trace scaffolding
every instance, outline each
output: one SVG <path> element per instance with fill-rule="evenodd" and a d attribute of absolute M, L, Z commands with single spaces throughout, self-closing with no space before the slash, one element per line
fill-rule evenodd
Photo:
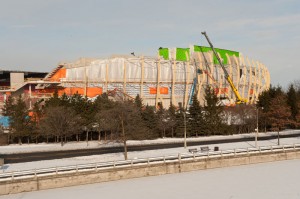
<path fill-rule="evenodd" d="M 77 92 L 89 97 L 95 97 L 100 94 L 104 93 L 120 93 L 116 96 L 122 96 L 130 98 L 134 98 L 137 94 L 142 98 L 145 105 L 150 105 L 157 106 L 160 102 L 165 108 L 171 104 L 178 106 L 180 102 L 182 106 L 186 108 L 192 95 L 196 94 L 200 103 L 204 104 L 204 89 L 208 85 L 214 88 L 215 92 L 225 105 L 234 105 L 236 101 L 234 93 L 226 82 L 224 73 L 219 64 L 215 62 L 212 52 L 206 46 L 204 50 L 200 51 L 198 46 L 187 49 L 160 49 L 157 57 L 116 56 L 111 58 L 103 59 L 82 59 L 73 63 L 65 63 L 63 68 L 65 71 L 65 77 L 60 79 L 60 85 L 72 93 Z M 246 58 L 240 53 L 227 50 L 217 49 L 229 74 L 241 95 L 241 97 L 247 99 L 248 104 L 256 103 L 259 93 L 270 88 L 270 75 L 268 70 L 262 63 Z M 192 89 L 197 90 L 194 93 Z"/>

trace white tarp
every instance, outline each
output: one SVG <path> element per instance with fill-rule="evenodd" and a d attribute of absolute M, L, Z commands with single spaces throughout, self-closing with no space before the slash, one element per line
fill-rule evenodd
<path fill-rule="evenodd" d="M 142 74 L 142 65 L 144 65 L 144 82 L 156 82 L 157 78 L 158 64 L 155 59 L 146 59 L 142 64 L 142 60 L 138 58 L 131 59 L 121 58 L 115 58 L 111 59 L 107 59 L 92 61 L 91 64 L 85 67 L 67 68 L 66 79 L 68 81 L 85 81 L 85 77 L 88 81 L 111 82 L 123 82 L 124 80 L 127 82 L 140 82 Z M 195 70 L 193 65 L 189 65 L 189 70 L 186 63 L 182 62 L 177 62 L 175 70 L 175 82 L 186 82 L 186 77 L 187 75 L 190 82 L 195 76 Z M 173 73 L 172 70 L 172 63 L 168 61 L 162 61 L 160 64 L 160 82 L 171 82 Z M 124 76 L 124 71 L 126 75 Z"/>

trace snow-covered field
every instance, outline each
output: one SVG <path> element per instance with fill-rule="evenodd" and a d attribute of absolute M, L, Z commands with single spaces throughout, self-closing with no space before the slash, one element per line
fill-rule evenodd
<path fill-rule="evenodd" d="M 79 199 L 83 198 L 94 199 L 118 199 L 122 198 L 127 199 L 168 199 L 238 199 L 300 199 L 300 171 L 299 173 L 300 160 L 285 161 L 232 167 L 183 173 L 124 180 L 102 183 L 55 189 L 1 196 L 0 199 L 50 199 L 54 198 L 73 199 Z"/>
<path fill-rule="evenodd" d="M 24 163 L 10 164 L 6 164 L 0 168 L 0 172 L 6 172 L 36 169 L 54 167 L 73 165 L 92 163 L 99 162 L 116 161 L 124 159 L 123 153 L 114 153 L 112 154 L 95 155 L 89 156 L 85 156 L 70 158 L 61 159 L 30 162 Z M 85 148 L 95 148 L 112 146 L 115 144 L 104 145 L 97 142 L 89 142 L 88 147 L 86 142 L 82 142 L 80 143 L 67 143 L 65 146 L 61 147 L 60 144 L 40 144 L 36 145 L 34 144 L 28 145 L 24 144 L 20 146 L 18 145 L 2 146 L 0 149 L 1 153 L 14 153 L 18 152 L 31 151 L 48 151 L 57 149 L 64 150 L 76 149 Z M 151 150 L 145 151 L 131 152 L 129 151 L 128 155 L 129 159 L 143 158 L 163 156 L 173 155 L 177 155 L 179 153 L 188 153 L 189 148 L 198 148 L 201 146 L 192 146 L 185 149 L 183 147 L 167 149 Z M 216 146 L 218 146 L 220 150 L 225 150 L 237 148 L 241 148 L 254 147 L 255 145 L 254 138 L 254 134 L 247 134 L 243 135 L 234 135 L 237 136 L 252 136 L 254 141 L 248 142 L 243 142 L 222 144 L 212 145 L 207 145 L 212 149 Z M 174 142 L 179 142 L 183 143 L 183 139 L 158 139 L 160 140 L 142 141 L 129 141 L 129 144 L 135 145 L 140 144 L 159 143 Z M 289 138 L 281 139 L 281 144 L 291 144 L 300 143 L 300 137 L 296 137 L 294 138 Z M 259 141 L 258 144 L 260 146 L 269 146 L 278 144 L 275 138 L 274 140 L 263 141 Z M 206 140 L 217 139 L 224 139 L 224 136 L 216 136 L 218 137 L 195 138 L 189 138 L 192 139 Z M 292 133 L 290 132 L 283 132 L 286 133 Z"/>

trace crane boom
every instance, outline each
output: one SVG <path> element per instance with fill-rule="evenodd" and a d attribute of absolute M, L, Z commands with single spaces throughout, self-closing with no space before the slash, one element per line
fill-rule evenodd
<path fill-rule="evenodd" d="M 229 84 L 235 95 L 237 100 L 236 102 L 237 104 L 246 103 L 247 101 L 246 99 L 242 99 L 237 89 L 233 83 L 233 82 L 228 73 L 221 60 L 221 59 L 215 50 L 205 31 L 203 32 L 201 32 L 205 37 L 209 44 L 212 50 L 218 61 L 224 72 L 225 76 L 226 79 Z"/>

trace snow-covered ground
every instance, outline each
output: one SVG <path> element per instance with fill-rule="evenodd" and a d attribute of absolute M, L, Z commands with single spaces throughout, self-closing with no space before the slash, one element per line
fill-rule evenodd
<path fill-rule="evenodd" d="M 73 165 L 92 163 L 99 162 L 116 161 L 124 159 L 123 153 L 114 153 L 112 154 L 95 155 L 89 156 L 85 156 L 70 158 L 50 160 L 39 161 L 23 163 L 11 164 L 6 164 L 2 166 L 0 172 L 6 172 L 36 169 L 54 167 Z M 115 144 L 109 144 L 105 145 L 94 141 L 89 143 L 88 147 L 86 142 L 76 143 L 68 143 L 62 147 L 58 144 L 40 144 L 36 145 L 34 144 L 28 145 L 24 144 L 20 146 L 16 145 L 4 146 L 0 147 L 0 151 L 7 154 L 19 152 L 40 151 L 61 150 L 65 150 L 85 148 L 95 148 L 104 147 L 115 146 Z M 163 156 L 173 155 L 177 155 L 179 153 L 188 153 L 189 148 L 198 148 L 201 146 L 193 146 L 186 149 L 182 147 L 176 148 L 166 149 L 152 150 L 133 152 L 129 151 L 128 155 L 129 159 L 143 158 Z M 241 148 L 254 147 L 255 145 L 254 138 L 254 134 L 245 134 L 241 135 L 228 136 L 233 137 L 244 136 L 253 137 L 253 141 L 249 142 L 242 142 L 221 144 L 207 145 L 212 149 L 216 146 L 218 146 L 220 150 L 225 150 L 237 148 Z M 160 140 L 142 141 L 129 141 L 129 144 L 134 145 L 156 143 L 162 143 L 179 142 L 183 143 L 183 139 L 158 139 Z M 290 144 L 300 144 L 300 137 L 295 137 L 293 138 L 287 138 L 281 139 L 281 145 Z M 258 141 L 258 146 L 269 146 L 277 144 L 277 138 L 272 140 L 262 141 Z M 214 137 L 196 138 L 192 138 L 188 139 L 201 140 L 224 139 L 229 137 L 219 136 Z M 286 131 L 280 134 L 294 133 Z M 260 137 L 264 135 L 260 135 Z"/>
<path fill-rule="evenodd" d="M 0 196 L 0 199 L 50 199 L 59 197 L 65 199 L 79 199 L 83 198 L 94 199 L 102 198 L 109 199 L 118 199 L 122 198 L 139 199 L 168 199 L 202 199 L 251 199 L 255 198 L 264 199 L 300 199 L 300 171 L 299 173 L 300 160 L 289 160 L 285 161 L 224 168 L 196 171 L 184 173 L 140 178 L 85 185 L 32 192 L 23 193 L 11 195 Z"/>
<path fill-rule="evenodd" d="M 83 142 L 68 142 L 62 147 L 60 143 L 48 144 L 44 143 L 34 144 L 23 144 L 21 145 L 17 144 L 13 144 L 6 146 L 0 146 L 0 154 L 21 153 L 31 152 L 46 151 L 51 151 L 74 150 L 79 149 L 96 148 L 107 147 L 120 146 L 123 144 L 119 143 L 114 143 L 110 142 L 106 143 L 102 141 L 101 142 L 95 141 L 91 141 L 87 142 L 81 141 Z M 249 134 L 242 134 L 223 136 L 213 136 L 205 137 L 191 138 L 187 138 L 187 141 L 200 141 L 219 140 L 250 137 L 254 139 L 255 133 L 251 133 Z M 164 138 L 160 139 L 153 140 L 133 141 L 128 141 L 128 145 L 140 145 L 151 144 L 174 143 L 183 143 L 183 138 Z M 291 130 L 289 131 L 284 131 L 280 132 L 280 135 L 293 134 L 300 133 L 300 130 Z M 271 135 L 277 135 L 277 132 L 269 132 L 265 133 L 259 133 L 258 138 Z"/>

